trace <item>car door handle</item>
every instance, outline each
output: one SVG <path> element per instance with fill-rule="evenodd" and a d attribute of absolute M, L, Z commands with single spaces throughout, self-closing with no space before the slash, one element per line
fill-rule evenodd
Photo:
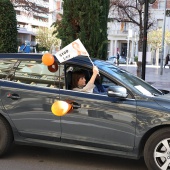
<path fill-rule="evenodd" d="M 8 95 L 7 93 L 7 98 L 16 99 L 14 100 L 20 99 L 20 96 L 17 94 L 13 94 L 9 93 Z"/>
<path fill-rule="evenodd" d="M 72 107 L 73 109 L 77 109 L 81 108 L 81 105 L 75 102 L 72 103 Z"/>

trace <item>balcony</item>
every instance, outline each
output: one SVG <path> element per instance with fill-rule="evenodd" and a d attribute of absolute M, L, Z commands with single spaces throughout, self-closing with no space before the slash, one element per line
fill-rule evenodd
<path fill-rule="evenodd" d="M 48 24 L 46 24 L 48 23 L 41 20 L 33 19 L 32 17 L 30 18 L 20 15 L 17 15 L 17 20 L 18 22 L 22 22 L 23 23 L 24 22 L 26 24 L 30 24 L 31 22 L 31 26 L 32 25 L 38 26 L 47 27 Z"/>
<path fill-rule="evenodd" d="M 37 14 L 39 13 L 33 15 L 35 16 L 32 17 L 37 18 L 37 17 L 40 18 L 44 18 L 48 19 L 50 17 L 48 15 L 44 14 Z"/>
<path fill-rule="evenodd" d="M 29 0 L 29 2 L 34 3 L 36 3 L 37 6 L 45 8 L 49 8 L 49 2 L 46 2 L 42 0 Z"/>
<path fill-rule="evenodd" d="M 120 31 L 122 30 L 111 30 L 111 29 L 107 31 L 108 35 L 120 35 L 118 36 L 123 35 L 127 36 L 128 34 L 128 30 Z"/>
<path fill-rule="evenodd" d="M 23 22 L 27 24 L 31 23 L 30 22 L 30 18 L 27 17 L 22 15 L 17 15 L 17 17 L 16 17 L 18 22 Z"/>

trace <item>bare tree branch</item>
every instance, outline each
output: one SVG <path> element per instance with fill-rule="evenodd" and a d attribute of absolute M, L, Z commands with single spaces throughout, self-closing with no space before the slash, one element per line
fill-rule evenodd
<path fill-rule="evenodd" d="M 35 4 L 35 0 L 11 0 L 11 3 L 12 1 L 14 7 L 17 8 L 21 8 L 28 12 L 29 13 L 38 13 L 47 14 L 49 13 L 49 9 L 48 6 L 43 5 L 46 3 L 44 2 L 43 4 L 40 0 L 39 3 L 39 4 L 38 6 L 36 2 Z"/>
<path fill-rule="evenodd" d="M 141 5 L 138 1 L 138 0 L 133 1 L 131 0 L 110 0 L 110 12 L 112 16 L 110 17 L 114 20 L 115 20 L 119 22 L 132 23 L 138 27 L 139 27 L 139 47 L 140 51 L 142 49 L 143 33 L 144 28 L 143 13 L 143 5 Z M 148 29 L 152 27 L 154 24 L 153 20 L 150 18 L 152 17 L 147 17 L 149 18 L 148 23 Z M 150 14 L 148 15 L 150 16 Z"/>

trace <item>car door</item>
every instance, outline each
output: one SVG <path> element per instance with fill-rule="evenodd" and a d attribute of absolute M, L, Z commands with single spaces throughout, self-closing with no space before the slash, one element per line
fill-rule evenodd
<path fill-rule="evenodd" d="M 61 140 L 63 142 L 80 145 L 101 148 L 117 150 L 125 150 L 129 151 L 133 149 L 134 145 L 135 135 L 136 109 L 136 102 L 134 99 L 130 98 L 123 99 L 119 98 L 108 97 L 107 95 L 93 94 L 68 90 L 60 90 L 60 100 L 66 100 L 70 102 L 74 102 L 74 106 L 72 111 L 61 118 L 62 131 Z"/>
<path fill-rule="evenodd" d="M 53 104 L 54 100 L 59 98 L 59 88 L 45 87 L 49 84 L 53 84 L 54 80 L 54 76 L 51 73 L 45 72 L 37 68 L 44 67 L 44 66 L 36 62 L 28 63 L 24 61 L 20 63 L 20 65 L 15 73 L 15 76 L 12 81 L 1 80 L 1 100 L 4 107 L 4 111 L 8 113 L 15 126 L 17 130 L 21 136 L 29 138 L 46 140 L 55 141 L 59 141 L 61 136 L 60 118 L 53 115 L 51 111 L 51 105 Z M 34 70 L 38 71 L 36 74 Z M 29 68 L 31 64 L 31 69 Z"/>

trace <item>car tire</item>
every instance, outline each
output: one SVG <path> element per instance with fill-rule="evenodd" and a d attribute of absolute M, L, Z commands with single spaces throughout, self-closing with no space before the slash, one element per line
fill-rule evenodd
<path fill-rule="evenodd" d="M 13 137 L 11 129 L 9 125 L 4 119 L 0 117 L 0 156 L 4 155 L 9 149 L 11 146 L 13 141 Z"/>
<path fill-rule="evenodd" d="M 170 167 L 167 166 L 170 164 L 170 128 L 164 128 L 162 129 L 157 131 L 150 136 L 145 145 L 144 150 L 144 159 L 148 169 L 151 170 L 168 170 Z"/>

